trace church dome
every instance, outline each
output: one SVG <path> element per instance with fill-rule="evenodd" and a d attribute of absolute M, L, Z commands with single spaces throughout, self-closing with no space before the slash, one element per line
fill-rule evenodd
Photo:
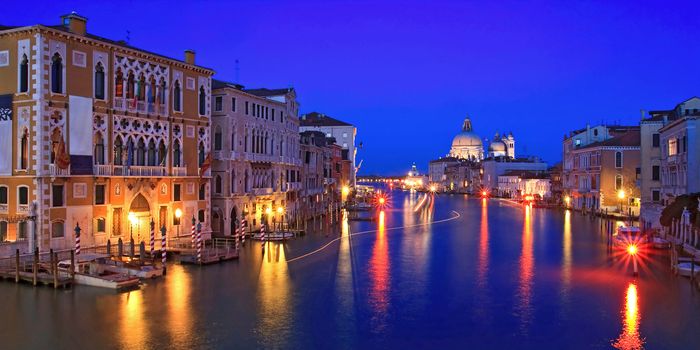
<path fill-rule="evenodd" d="M 506 150 L 506 145 L 501 141 L 494 141 L 490 143 L 489 148 L 489 152 L 505 152 Z"/>
<path fill-rule="evenodd" d="M 462 131 L 454 137 L 452 144 L 452 148 L 475 146 L 482 147 L 482 142 L 480 138 L 477 134 L 473 132 L 470 119 L 467 117 L 463 124 Z"/>

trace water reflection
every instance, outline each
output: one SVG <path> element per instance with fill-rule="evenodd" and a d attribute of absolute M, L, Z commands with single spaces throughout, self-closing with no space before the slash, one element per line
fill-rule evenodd
<path fill-rule="evenodd" d="M 617 340 L 612 344 L 616 349 L 627 350 L 634 350 L 643 349 L 644 341 L 639 332 L 640 318 L 637 287 L 634 282 L 630 282 L 626 291 L 625 304 L 623 312 L 623 330 Z"/>
<path fill-rule="evenodd" d="M 518 310 L 520 315 L 521 325 L 521 331 L 527 334 L 527 329 L 531 322 L 532 312 L 532 307 L 531 303 L 532 295 L 532 283 L 534 266 L 533 251 L 532 222 L 531 216 L 532 212 L 532 207 L 526 204 L 525 209 L 522 238 L 522 249 L 519 262 L 520 270 L 520 275 L 518 291 Z"/>
<path fill-rule="evenodd" d="M 178 346 L 186 349 L 193 340 L 191 336 L 192 332 L 192 310 L 190 302 L 192 285 L 191 276 L 191 272 L 181 268 L 169 269 L 167 276 L 169 284 L 167 290 L 168 314 L 168 330 L 170 334 L 171 341 L 171 345 Z"/>
<path fill-rule="evenodd" d="M 374 312 L 371 321 L 371 325 L 374 332 L 382 332 L 386 326 L 387 309 L 389 304 L 389 268 L 390 264 L 388 254 L 388 246 L 386 241 L 385 222 L 385 212 L 382 210 L 379 214 L 378 229 L 377 236 L 369 265 L 369 272 L 371 283 L 371 288 L 369 298 L 370 307 Z"/>
<path fill-rule="evenodd" d="M 486 280 L 488 272 L 489 248 L 488 212 L 488 204 L 486 199 L 482 197 L 481 204 L 481 222 L 480 231 L 479 250 L 478 259 L 477 282 L 478 288 L 486 288 Z"/>
<path fill-rule="evenodd" d="M 336 283 L 336 287 L 338 291 L 336 298 L 341 311 L 337 314 L 344 318 L 350 316 L 353 310 L 353 271 L 352 248 L 349 226 L 348 213 L 343 210 L 341 225 L 341 237 L 339 241 L 339 250 L 337 266 Z"/>
<path fill-rule="evenodd" d="M 270 243 L 265 250 L 260 269 L 259 280 L 259 295 L 258 293 L 260 323 L 258 330 L 262 336 L 262 342 L 266 348 L 281 346 L 288 337 L 290 333 L 290 328 L 293 324 L 290 306 L 290 285 L 287 261 L 285 257 L 285 252 L 283 244 Z"/>
<path fill-rule="evenodd" d="M 143 346 L 143 342 L 149 337 L 149 328 L 150 322 L 144 317 L 145 313 L 145 304 L 142 290 L 138 290 L 120 294 L 120 304 L 119 333 L 119 339 L 122 349 L 137 349 Z"/>
<path fill-rule="evenodd" d="M 571 285 L 572 263 L 572 250 L 571 213 L 570 209 L 565 211 L 563 234 L 563 254 L 561 276 L 562 281 L 561 294 L 564 303 L 568 302 Z"/>

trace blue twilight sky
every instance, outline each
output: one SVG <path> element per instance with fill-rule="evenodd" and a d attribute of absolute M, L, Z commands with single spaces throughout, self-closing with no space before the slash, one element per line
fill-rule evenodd
<path fill-rule="evenodd" d="M 457 1 L 451 2 L 415 1 L 195 1 L 179 3 L 175 1 L 50 1 L 29 9 L 26 1 L 5 0 L 0 15 L 0 25 L 59 24 L 59 15 L 74 11 L 89 18 L 88 31 L 113 39 L 124 39 L 129 30 L 131 45 L 182 59 L 184 49 L 195 49 L 198 64 L 215 69 L 219 79 L 236 80 L 234 59 L 240 60 L 240 82 L 248 87 L 296 87 L 302 112 L 318 111 L 358 126 L 358 140 L 364 144 L 357 157 L 365 160 L 361 173 L 404 173 L 414 161 L 425 172 L 429 160 L 445 155 L 467 112 L 471 116 L 476 133 L 491 138 L 496 131 L 512 131 L 516 138 L 516 153 L 538 155 L 553 164 L 560 159 L 561 138 L 566 131 L 596 122 L 637 123 L 641 109 L 666 109 L 700 92 L 700 34 L 700 2 L 562 1 Z"/>

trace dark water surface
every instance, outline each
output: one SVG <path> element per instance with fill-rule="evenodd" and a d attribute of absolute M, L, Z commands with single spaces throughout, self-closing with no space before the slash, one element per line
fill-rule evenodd
<path fill-rule="evenodd" d="M 394 192 L 392 206 L 375 222 L 352 222 L 341 225 L 334 234 L 311 234 L 283 245 L 271 244 L 263 257 L 259 243 L 245 246 L 240 261 L 205 267 L 171 265 L 166 278 L 144 284 L 140 290 L 122 294 L 83 286 L 64 291 L 0 282 L 0 348 L 109 349 L 278 348 L 292 349 L 331 348 L 409 348 L 546 349 L 633 349 L 641 345 L 649 349 L 700 349 L 700 298 L 685 279 L 670 276 L 667 255 L 659 251 L 644 251 L 641 276 L 633 279 L 627 258 L 608 252 L 600 222 L 572 213 L 542 209 L 532 209 L 497 200 L 468 199 L 463 196 L 439 196 L 431 210 L 414 213 L 412 209 L 422 196 Z"/>

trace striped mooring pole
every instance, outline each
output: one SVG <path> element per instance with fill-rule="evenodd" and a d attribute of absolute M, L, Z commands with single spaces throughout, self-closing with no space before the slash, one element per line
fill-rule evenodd
<path fill-rule="evenodd" d="M 197 250 L 197 259 L 200 264 L 202 263 L 202 245 L 201 226 L 201 222 L 197 224 L 197 240 L 196 244 Z"/>
<path fill-rule="evenodd" d="M 260 233 L 261 245 L 263 249 L 264 249 L 266 241 L 265 240 L 266 237 L 265 232 L 265 226 L 264 222 L 261 222 Z"/>
<path fill-rule="evenodd" d="M 234 238 L 235 248 L 237 252 L 239 249 L 239 226 L 235 224 L 237 223 L 235 218 L 233 218 L 234 222 L 234 232 L 235 230 L 234 236 Z"/>
<path fill-rule="evenodd" d="M 163 272 L 165 275 L 167 270 L 166 267 L 167 254 L 166 247 L 166 229 L 164 225 L 161 228 L 161 257 Z"/>
<path fill-rule="evenodd" d="M 241 237 L 241 241 L 242 245 L 245 245 L 246 229 L 246 221 L 244 217 L 242 217 L 240 231 Z"/>
<path fill-rule="evenodd" d="M 78 223 L 76 223 L 75 232 L 75 254 L 78 255 L 80 254 L 80 246 L 81 248 L 80 240 L 80 236 L 81 228 L 80 228 Z"/>
<path fill-rule="evenodd" d="M 196 244 L 196 221 L 194 215 L 192 218 L 191 237 L 192 247 L 194 248 Z"/>
<path fill-rule="evenodd" d="M 155 224 L 153 219 L 151 219 L 150 226 L 150 255 L 152 258 L 155 250 Z"/>

